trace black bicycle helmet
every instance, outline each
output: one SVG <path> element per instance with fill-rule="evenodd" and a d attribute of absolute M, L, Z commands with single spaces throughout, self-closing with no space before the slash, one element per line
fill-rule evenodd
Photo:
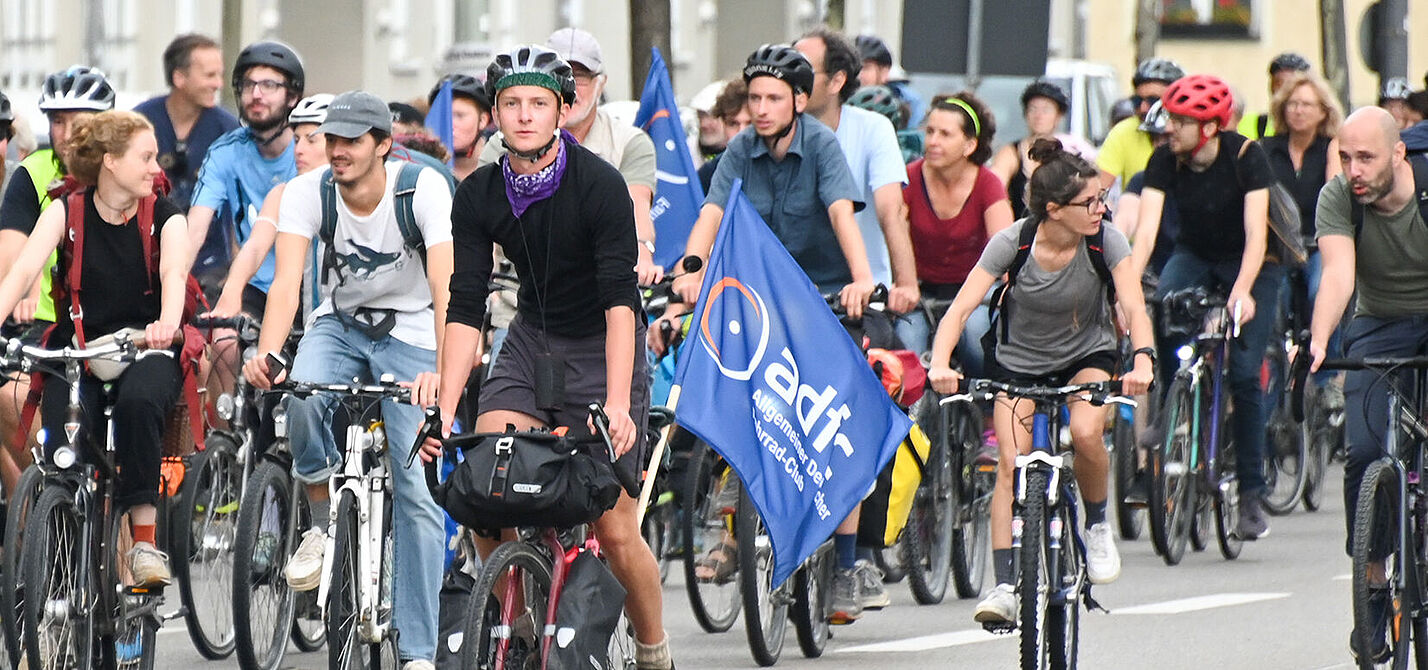
<path fill-rule="evenodd" d="M 11 103 L 7 96 L 0 92 L 0 122 L 4 122 L 6 123 L 13 122 L 14 117 Z"/>
<path fill-rule="evenodd" d="M 553 78 L 560 89 L 558 93 L 565 104 L 573 104 L 575 99 L 575 85 L 572 67 L 554 51 L 540 45 L 521 45 L 506 53 L 498 54 L 488 67 L 485 91 L 489 100 L 495 101 L 499 90 L 515 85 L 528 84 L 542 85 L 520 75 L 543 75 Z M 510 77 L 517 77 L 510 81 L 502 81 Z"/>
<path fill-rule="evenodd" d="M 863 61 L 870 60 L 884 66 L 890 67 L 893 61 L 892 54 L 884 41 L 875 35 L 858 35 L 854 41 Z"/>
<path fill-rule="evenodd" d="M 461 74 L 450 74 L 440 79 L 431 90 L 428 96 L 428 104 L 433 103 L 443 84 L 449 80 L 452 84 L 452 95 L 468 98 L 482 109 L 489 113 L 492 108 L 492 101 L 486 90 L 485 84 L 473 76 Z"/>
<path fill-rule="evenodd" d="M 59 111 L 94 111 L 99 112 L 111 110 L 115 105 L 115 92 L 102 71 L 95 68 L 83 66 L 73 66 L 66 70 L 51 74 L 43 82 L 42 91 L 38 106 L 42 112 Z"/>
<path fill-rule="evenodd" d="M 1306 72 L 1311 69 L 1310 63 L 1302 56 L 1293 52 L 1285 52 L 1275 57 L 1270 63 L 1268 72 L 1271 76 L 1279 72 L 1284 71 Z"/>
<path fill-rule="evenodd" d="M 236 97 L 240 97 L 242 78 L 252 66 L 267 66 L 284 73 L 288 78 L 288 88 L 299 96 L 303 95 L 305 84 L 305 76 L 301 59 L 290 47 L 278 42 L 259 42 L 248 45 L 241 51 L 235 62 L 232 73 L 232 85 Z"/>
<path fill-rule="evenodd" d="M 783 45 L 765 44 L 756 49 L 747 59 L 743 72 L 743 78 L 746 84 L 758 76 L 772 76 L 788 83 L 796 93 L 800 92 L 811 95 L 815 75 L 813 68 L 807 59 L 791 46 Z"/>
<path fill-rule="evenodd" d="M 1065 114 L 1069 108 L 1069 98 L 1063 89 L 1055 83 L 1043 80 L 1036 80 L 1029 84 L 1023 91 L 1020 98 L 1021 105 L 1024 110 L 1032 99 L 1039 97 L 1051 100 L 1057 107 L 1061 114 Z"/>
<path fill-rule="evenodd" d="M 903 113 L 902 106 L 892 89 L 886 86 L 877 85 L 858 88 L 849 99 L 847 104 L 878 113 L 888 118 L 893 124 L 895 128 L 901 126 Z"/>
<path fill-rule="evenodd" d="M 1144 83 L 1151 82 L 1160 82 L 1167 85 L 1185 76 L 1185 71 L 1176 63 L 1168 59 L 1152 57 L 1141 62 L 1134 73 L 1132 82 L 1134 86 L 1139 86 Z"/>

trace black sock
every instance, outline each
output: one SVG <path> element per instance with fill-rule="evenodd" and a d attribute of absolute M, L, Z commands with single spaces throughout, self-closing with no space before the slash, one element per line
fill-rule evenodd
<path fill-rule="evenodd" d="M 993 563 L 995 578 L 997 584 L 1014 584 L 1013 549 L 993 549 Z"/>
<path fill-rule="evenodd" d="M 1085 501 L 1085 519 L 1084 526 L 1088 529 L 1095 524 L 1105 522 L 1106 518 L 1107 501 L 1103 500 L 1098 502 Z"/>

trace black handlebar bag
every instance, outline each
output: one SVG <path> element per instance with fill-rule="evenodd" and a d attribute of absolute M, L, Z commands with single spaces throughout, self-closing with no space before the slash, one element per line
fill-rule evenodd
<path fill-rule="evenodd" d="M 569 437 L 545 431 L 508 432 L 502 433 L 482 433 L 450 440 L 447 445 L 460 445 L 462 458 L 448 478 L 432 489 L 433 498 L 457 523 L 472 529 L 493 529 L 517 527 L 546 527 L 567 528 L 593 521 L 615 505 L 622 488 L 603 440 L 593 437 Z"/>

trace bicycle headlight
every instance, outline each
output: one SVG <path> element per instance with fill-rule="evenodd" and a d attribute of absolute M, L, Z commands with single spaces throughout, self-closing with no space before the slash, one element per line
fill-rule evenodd
<path fill-rule="evenodd" d="M 287 411 L 285 403 L 279 403 L 272 409 L 272 420 L 274 425 L 275 437 L 284 438 L 288 438 L 287 419 Z"/>
<path fill-rule="evenodd" d="M 64 446 L 59 448 L 55 451 L 52 459 L 55 466 L 61 469 L 68 469 L 74 465 L 76 460 L 76 453 L 70 446 Z"/>
<path fill-rule="evenodd" d="M 1188 345 L 1183 345 L 1176 349 L 1176 356 L 1180 361 L 1185 362 L 1192 360 L 1194 353 L 1193 347 L 1187 344 Z"/>
<path fill-rule="evenodd" d="M 215 402 L 215 411 L 220 418 L 225 421 L 231 421 L 235 415 L 235 402 L 233 396 L 229 393 L 220 393 Z"/>

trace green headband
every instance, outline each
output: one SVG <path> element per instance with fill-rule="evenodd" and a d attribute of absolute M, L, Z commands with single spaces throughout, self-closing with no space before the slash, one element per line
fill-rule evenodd
<path fill-rule="evenodd" d="M 493 88 L 497 92 L 513 86 L 530 85 L 541 87 L 555 92 L 559 100 L 564 97 L 559 83 L 555 77 L 543 72 L 523 71 L 509 74 L 500 78 Z"/>
<path fill-rule="evenodd" d="M 978 115 L 968 103 L 961 99 L 954 97 L 943 98 L 944 103 L 955 105 L 965 112 L 972 121 L 974 129 L 974 136 L 980 136 L 980 123 Z"/>

